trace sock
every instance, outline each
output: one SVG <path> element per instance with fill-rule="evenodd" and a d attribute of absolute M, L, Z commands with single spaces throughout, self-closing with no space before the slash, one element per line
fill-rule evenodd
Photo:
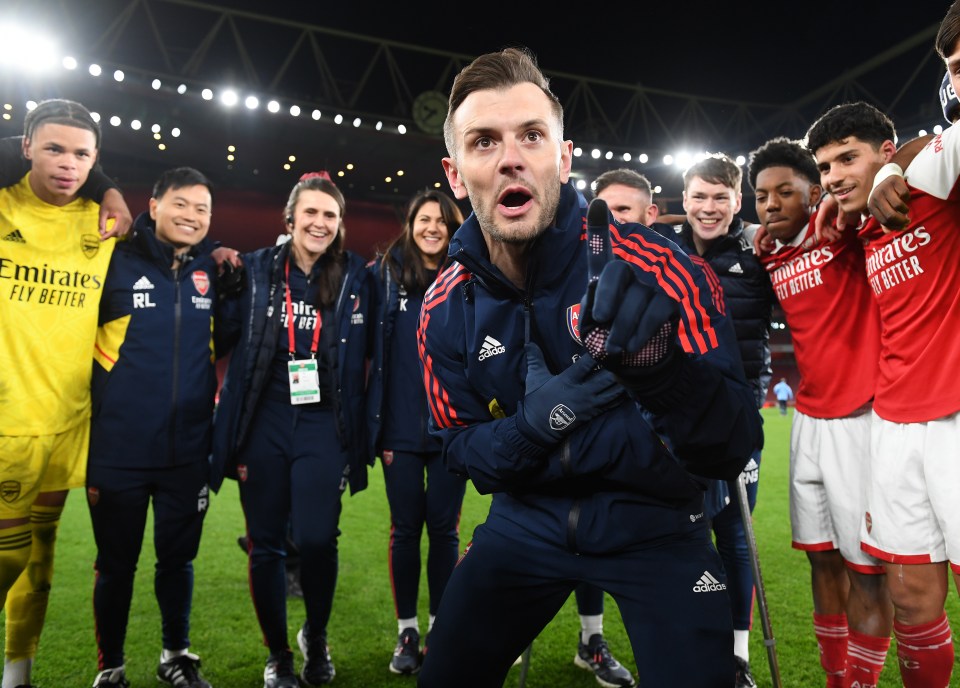
<path fill-rule="evenodd" d="M 749 630 L 738 630 L 734 629 L 734 654 L 749 662 Z"/>
<path fill-rule="evenodd" d="M 596 634 L 602 635 L 603 629 L 603 614 L 596 615 L 580 615 L 581 627 L 581 642 L 586 646 L 589 642 L 591 637 Z"/>
<path fill-rule="evenodd" d="M 398 635 L 408 628 L 412 628 L 419 633 L 418 620 L 416 616 L 411 618 L 405 619 L 398 619 Z"/>
<path fill-rule="evenodd" d="M 3 671 L 2 688 L 17 688 L 20 686 L 28 686 L 30 683 L 31 672 L 33 663 L 32 657 L 27 659 L 9 660 L 5 661 Z"/>
<path fill-rule="evenodd" d="M 44 622 L 52 579 L 56 535 L 63 506 L 46 506 L 32 505 L 31 509 L 32 545 L 28 565 L 8 593 L 6 607 L 6 644 L 5 653 L 8 660 L 28 659 L 35 656 Z"/>
<path fill-rule="evenodd" d="M 0 603 L 5 606 L 8 593 L 27 566 L 29 561 L 32 543 L 32 528 L 30 522 L 0 530 Z"/>
<path fill-rule="evenodd" d="M 818 614 L 814 612 L 814 628 L 818 643 L 821 665 L 826 673 L 827 679 L 826 688 L 843 688 L 847 668 L 848 626 L 845 614 L 834 615 Z"/>
<path fill-rule="evenodd" d="M 189 651 L 189 648 L 185 648 L 178 650 L 169 650 L 163 647 L 160 658 L 160 662 L 163 663 L 167 662 L 179 656 L 187 655 Z"/>
<path fill-rule="evenodd" d="M 918 688 L 948 686 L 954 661 L 954 651 L 949 623 L 945 612 L 940 618 L 932 622 L 916 625 L 906 625 L 894 620 L 894 634 L 898 643 L 897 651 L 904 688 Z"/>
<path fill-rule="evenodd" d="M 847 669 L 847 686 L 876 686 L 883 668 L 886 656 L 891 641 L 890 637 L 879 637 L 867 635 L 852 629 L 849 632 Z"/>

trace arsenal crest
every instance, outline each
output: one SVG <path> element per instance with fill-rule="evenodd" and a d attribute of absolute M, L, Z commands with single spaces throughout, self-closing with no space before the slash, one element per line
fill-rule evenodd
<path fill-rule="evenodd" d="M 96 506 L 99 500 L 99 489 L 96 487 L 87 487 L 87 495 L 88 503 L 92 506 Z"/>
<path fill-rule="evenodd" d="M 192 281 L 196 289 L 201 296 L 205 296 L 209 290 L 210 282 L 208 274 L 202 270 L 197 270 L 191 274 Z"/>
<path fill-rule="evenodd" d="M 571 336 L 576 342 L 581 343 L 579 328 L 580 318 L 581 304 L 578 303 L 568 307 L 566 314 L 566 319 L 568 330 Z"/>
<path fill-rule="evenodd" d="M 19 498 L 21 491 L 21 484 L 19 481 L 9 480 L 0 481 L 0 496 L 6 503 L 12 503 Z"/>
<path fill-rule="evenodd" d="M 93 259 L 99 251 L 101 242 L 99 236 L 92 234 L 83 234 L 81 237 L 81 246 L 83 254 L 89 259 Z"/>
<path fill-rule="evenodd" d="M 382 455 L 382 460 L 385 466 L 390 466 L 392 463 L 394 458 L 394 454 L 393 450 L 383 450 Z"/>
<path fill-rule="evenodd" d="M 248 475 L 247 466 L 244 464 L 239 464 L 236 468 L 237 472 L 237 476 L 239 481 L 244 482 L 247 480 Z"/>

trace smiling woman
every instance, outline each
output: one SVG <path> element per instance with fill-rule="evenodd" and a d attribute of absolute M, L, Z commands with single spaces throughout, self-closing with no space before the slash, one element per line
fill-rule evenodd
<path fill-rule="evenodd" d="M 366 464 L 372 462 L 363 419 L 369 334 L 370 277 L 361 258 L 343 248 L 345 199 L 339 190 L 324 173 L 304 175 L 292 190 L 282 216 L 292 240 L 243 256 L 248 288 L 226 308 L 236 344 L 224 381 L 215 423 L 211 486 L 216 491 L 225 477 L 237 478 L 249 536 L 250 589 L 263 635 L 270 652 L 264 673 L 264 688 L 298 688 L 287 632 L 285 557 L 288 531 L 299 553 L 306 620 L 297 638 L 304 660 L 300 676 L 306 686 L 328 683 L 336 675 L 326 641 L 338 571 L 338 528 L 342 495 L 349 483 L 352 493 L 366 488 Z"/>

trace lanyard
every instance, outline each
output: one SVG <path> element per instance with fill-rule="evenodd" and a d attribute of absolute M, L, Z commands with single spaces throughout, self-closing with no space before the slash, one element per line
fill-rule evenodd
<path fill-rule="evenodd" d="M 291 294 L 289 285 L 290 259 L 288 255 L 285 267 L 285 293 L 286 309 L 288 325 L 288 333 L 289 351 L 291 360 L 296 360 L 296 355 L 294 329 L 294 321 Z M 316 358 L 320 333 L 322 326 L 322 319 L 320 309 L 316 309 L 316 320 L 312 340 L 310 352 L 312 358 Z"/>

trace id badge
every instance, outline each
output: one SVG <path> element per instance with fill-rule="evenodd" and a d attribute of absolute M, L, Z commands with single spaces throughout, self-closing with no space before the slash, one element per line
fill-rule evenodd
<path fill-rule="evenodd" d="M 288 361 L 288 372 L 291 404 L 295 405 L 319 402 L 321 398 L 320 394 L 317 361 L 314 359 Z"/>

